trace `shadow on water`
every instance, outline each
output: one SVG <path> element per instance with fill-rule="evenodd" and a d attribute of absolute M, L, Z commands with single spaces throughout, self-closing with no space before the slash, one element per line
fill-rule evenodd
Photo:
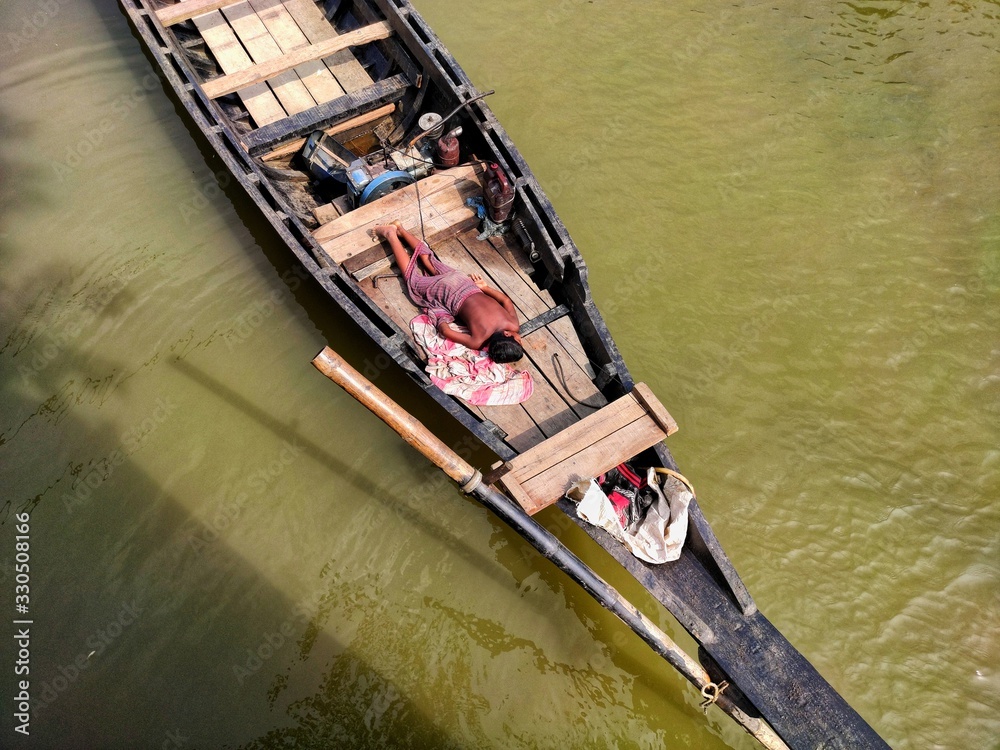
<path fill-rule="evenodd" d="M 413 500 L 415 495 L 421 495 L 432 503 L 434 498 L 426 495 L 444 492 L 455 492 L 454 485 L 435 469 L 427 471 L 427 482 L 419 488 L 408 487 L 401 494 L 388 491 L 382 482 L 376 481 L 370 471 L 365 473 L 354 468 L 340 455 L 329 452 L 322 446 L 303 436 L 296 426 L 278 419 L 248 399 L 187 361 L 178 359 L 170 364 L 183 374 L 241 413 L 247 416 L 282 440 L 303 447 L 306 455 L 348 481 L 361 496 L 378 501 L 386 508 L 398 515 L 414 529 L 428 534 L 439 544 L 461 557 L 466 564 L 477 568 L 487 575 L 499 577 L 499 570 L 484 555 L 483 550 L 473 548 L 457 536 L 453 529 L 444 527 L 407 504 L 399 495 L 406 494 L 405 500 Z"/>
<path fill-rule="evenodd" d="M 358 606 L 364 643 L 388 665 L 413 660 L 415 633 L 400 638 L 385 604 L 339 580 L 335 571 L 321 581 L 317 601 L 297 602 L 270 582 L 254 564 L 221 537 L 201 552 L 190 544 L 190 529 L 199 523 L 180 497 L 155 479 L 124 451 L 120 427 L 107 417 L 82 419 L 80 405 L 104 398 L 112 384 L 91 378 L 94 372 L 122 373 L 125 363 L 35 324 L 69 325 L 65 318 L 30 315 L 34 303 L 47 310 L 78 292 L 59 286 L 102 287 L 102 273 L 85 271 L 81 282 L 65 280 L 65 270 L 33 263 L 30 273 L 0 278 L 0 320 L 8 330 L 0 356 L 0 390 L 3 400 L 0 477 L 17 471 L 0 523 L 10 533 L 10 513 L 31 512 L 33 617 L 32 696 L 36 702 L 31 747 L 168 747 L 172 735 L 187 737 L 187 747 L 243 746 L 252 748 L 358 746 L 447 747 L 451 744 L 438 722 L 377 667 L 325 630 L 333 606 Z M 309 443 L 306 452 L 350 481 L 358 491 L 407 516 L 465 561 L 495 576 L 505 567 L 520 580 L 525 555 L 497 555 L 499 568 L 449 530 L 433 524 L 318 445 Z M 314 284 L 303 284 L 291 295 L 329 343 L 359 359 L 380 354 Z M 280 277 L 293 263 L 251 201 L 237 186 L 223 189 L 271 265 L 259 272 Z M 282 439 L 295 437 L 294 428 L 268 415 L 243 396 L 178 358 L 174 368 Z M 45 196 L 30 169 L 2 163 L 0 191 L 7 214 L 29 202 L 39 209 Z M 139 60 L 140 41 L 123 33 L 128 21 L 111 2 L 94 3 L 123 59 Z M 422 419 L 438 419 L 439 407 L 410 383 L 386 383 L 384 388 Z M 542 581 L 566 594 L 568 604 L 586 622 L 593 605 L 554 569 L 543 563 Z M 468 630 L 473 639 L 495 643 L 492 625 L 432 601 L 429 607 Z M 217 159 L 185 115 L 181 119 L 206 162 L 190 159 L 191 170 L 202 174 Z M 116 286 L 100 298 L 98 315 L 113 316 L 129 292 Z M 17 359 L 37 354 L 54 334 L 59 344 L 42 365 L 23 372 Z M 0 115 L 0 135 L 4 145 L 32 135 Z M 0 216 L 0 260 L 6 268 L 14 252 L 5 216 Z M 442 674 L 440 687 L 461 707 L 464 698 L 460 678 Z M 493 545 L 525 545 L 493 518 Z M 288 624 L 292 633 L 282 647 L 268 639 Z M 130 400 L 151 400 L 133 380 Z M 3 567 L 4 598 L 10 597 L 10 565 Z M 461 430 L 449 424 L 443 437 L 456 443 Z M 0 731 L 18 741 L 4 712 Z M 184 114 L 167 86 L 163 88 L 179 114 Z M 152 70 L 146 57 L 135 79 Z M 449 722 L 450 727 L 469 723 L 468 715 Z M 270 662 L 262 654 L 283 652 L 289 653 Z M 282 667 L 277 662 L 306 662 L 303 667 Z M 629 665 L 629 672 L 647 674 L 649 670 Z"/>
<path fill-rule="evenodd" d="M 30 584 L 31 650 L 29 673 L 32 705 L 29 737 L 14 732 L 12 711 L 3 710 L 0 726 L 4 747 L 67 748 L 134 747 L 219 747 L 252 736 L 246 710 L 225 711 L 252 700 L 252 685 L 271 678 L 270 709 L 287 711 L 287 720 L 264 718 L 256 724 L 264 734 L 249 747 L 277 747 L 283 737 L 295 736 L 303 747 L 329 747 L 328 739 L 342 736 L 371 746 L 446 747 L 450 744 L 432 720 L 375 668 L 323 629 L 330 611 L 315 605 L 343 595 L 345 586 L 326 583 L 313 602 L 294 602 L 224 540 L 214 540 L 209 551 L 200 553 L 188 542 L 194 518 L 184 505 L 131 459 L 119 427 L 106 417 L 82 419 L 80 406 L 102 396 L 102 384 L 90 377 L 93 372 L 121 372 L 125 364 L 81 346 L 77 337 L 63 333 L 70 322 L 59 309 L 102 284 L 100 274 L 84 272 L 82 282 L 55 264 L 22 261 L 34 252 L 8 223 L 20 211 L 53 211 L 32 168 L 6 157 L 0 165 L 0 262 L 9 271 L 0 276 L 0 320 L 4 336 L 0 354 L 0 462 L 3 493 L 0 523 L 5 539 L 0 555 L 1 600 L 7 613 L 14 610 L 13 536 L 16 516 L 31 518 Z M 304 661 L 313 650 L 335 655 L 325 663 L 320 687 L 309 700 L 330 709 L 318 719 L 279 699 L 286 676 L 274 674 L 293 651 Z M 0 112 L 0 154 L 10 154 L 32 136 L 31 128 Z M 94 320 L 116 315 L 118 287 L 95 308 Z M 381 610 L 374 606 L 362 617 L 374 632 L 389 633 Z M 231 643 L 227 623 L 254 623 L 240 632 L 246 642 Z M 281 634 L 288 654 L 268 665 L 267 658 L 282 651 L 274 633 Z M 8 638 L 2 649 L 5 669 L 15 662 Z M 12 275 L 13 259 L 30 270 Z M 58 474 L 58 457 L 67 457 L 66 468 Z M 382 647 L 389 653 L 395 644 L 388 638 Z M 129 398 L 143 399 L 135 385 Z M 268 731 L 276 723 L 293 727 Z"/>

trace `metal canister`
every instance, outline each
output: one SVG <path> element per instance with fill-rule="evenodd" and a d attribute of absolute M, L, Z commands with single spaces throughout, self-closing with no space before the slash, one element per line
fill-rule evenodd
<path fill-rule="evenodd" d="M 436 161 L 441 167 L 448 168 L 456 166 L 459 162 L 460 156 L 460 147 L 458 136 L 462 134 L 462 127 L 457 127 L 447 133 L 438 140 L 436 146 Z"/>

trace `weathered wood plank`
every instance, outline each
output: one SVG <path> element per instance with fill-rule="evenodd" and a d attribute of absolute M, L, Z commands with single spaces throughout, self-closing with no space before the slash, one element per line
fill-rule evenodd
<path fill-rule="evenodd" d="M 314 217 L 318 223 L 322 224 L 333 220 L 340 216 L 340 212 L 333 203 L 327 203 L 316 207 L 312 211 Z"/>
<path fill-rule="evenodd" d="M 357 46 L 388 37 L 393 33 L 387 23 L 382 22 L 370 25 L 331 39 L 286 53 L 278 57 L 237 72 L 219 77 L 204 84 L 203 89 L 209 98 L 217 98 L 275 77 L 304 63 L 323 58 L 353 46 Z"/>
<path fill-rule="evenodd" d="M 396 109 L 396 104 L 387 104 L 372 111 L 338 124 L 325 130 L 328 135 L 335 136 L 374 123 L 391 114 Z M 285 144 L 262 156 L 263 161 L 272 161 L 289 156 L 300 150 L 306 142 L 306 138 L 300 138 Z"/>
<path fill-rule="evenodd" d="M 308 46 L 310 42 L 298 25 L 281 0 L 249 0 L 251 5 L 277 45 L 281 53 L 285 53 Z M 333 100 L 346 93 L 323 62 L 318 60 L 305 63 L 294 68 L 295 73 L 317 103 L 321 103 Z"/>
<path fill-rule="evenodd" d="M 370 248 L 373 243 L 367 232 L 373 227 L 399 220 L 411 231 L 419 234 L 420 220 L 418 209 L 422 212 L 424 232 L 438 242 L 450 232 L 454 234 L 465 230 L 477 222 L 475 211 L 465 205 L 465 199 L 481 192 L 478 176 L 482 169 L 474 167 L 457 167 L 419 181 L 418 185 L 407 186 L 316 229 L 313 235 L 335 262 L 340 263 Z"/>
<path fill-rule="evenodd" d="M 534 421 L 522 405 L 490 406 L 484 406 L 478 407 L 483 417 L 493 422 L 507 433 L 506 442 L 519 452 L 526 451 L 545 440 L 545 436 L 538 428 Z"/>
<path fill-rule="evenodd" d="M 519 483 L 538 507 L 545 507 L 558 501 L 572 484 L 578 481 L 598 476 L 663 439 L 663 432 L 649 416 L 638 419 L 614 433 L 594 442 L 584 449 L 556 465 L 551 469 Z"/>
<path fill-rule="evenodd" d="M 424 227 L 429 244 L 436 246 L 477 223 L 476 215 L 463 208 L 453 208 L 444 212 L 429 208 L 424 199 Z M 321 243 L 328 255 L 339 261 L 345 261 L 364 251 L 372 245 L 366 231 L 360 231 L 351 235 Z M 415 206 L 411 211 L 404 209 L 397 209 L 382 220 L 373 222 L 371 226 L 396 218 L 413 228 L 413 215 L 416 211 Z M 419 228 L 419 219 L 416 226 Z"/>
<path fill-rule="evenodd" d="M 582 450 L 595 441 L 615 432 L 645 416 L 645 409 L 630 395 L 626 395 L 610 404 L 599 412 L 582 420 L 566 431 L 546 441 L 529 452 L 520 455 L 507 463 L 511 473 L 523 482 L 551 468 L 567 457 Z"/>
<path fill-rule="evenodd" d="M 525 280 L 497 251 L 491 244 L 479 241 L 474 237 L 462 237 L 467 250 L 483 267 L 497 286 L 507 294 L 526 320 L 536 317 L 551 307 L 543 302 L 530 280 Z"/>
<path fill-rule="evenodd" d="M 250 67 L 254 64 L 240 43 L 230 26 L 220 11 L 213 11 L 207 14 L 197 16 L 192 19 L 219 65 L 227 73 L 233 73 Z M 260 84 L 243 89 L 238 95 L 258 128 L 282 120 L 287 114 L 266 84 Z"/>
<path fill-rule="evenodd" d="M 531 274 L 534 270 L 523 249 L 511 240 L 509 235 L 488 238 L 489 242 L 497 251 L 538 295 L 542 302 L 551 307 L 556 304 L 548 290 L 539 289 L 531 279 Z M 586 353 L 572 322 L 568 319 L 561 319 L 550 325 L 549 329 L 562 346 L 591 380 L 596 375 L 595 368 Z"/>
<path fill-rule="evenodd" d="M 579 416 L 585 416 L 608 402 L 594 384 L 588 372 L 580 367 L 576 356 L 563 345 L 559 337 L 546 328 L 523 337 L 522 343 L 527 353 Z M 543 300 L 533 282 L 499 253 L 494 245 L 478 241 L 474 237 L 464 236 L 462 241 L 468 251 L 480 264 L 495 286 L 503 291 L 514 303 L 525 322 L 544 313 L 553 306 Z M 584 405 L 584 400 L 593 406 Z"/>
<path fill-rule="evenodd" d="M 395 102 L 402 98 L 411 82 L 404 76 L 398 75 L 378 82 L 357 92 L 347 94 L 335 100 L 318 105 L 310 110 L 269 124 L 243 136 L 243 142 L 249 153 L 253 156 L 269 151 L 279 144 L 308 134 L 317 129 L 323 129 L 366 113 L 391 102 Z"/>
<path fill-rule="evenodd" d="M 535 502 L 534 498 L 523 488 L 516 478 L 506 475 L 498 481 L 501 485 L 516 502 L 530 515 L 532 515 L 545 506 Z"/>
<path fill-rule="evenodd" d="M 530 358 L 528 356 L 515 364 L 517 368 L 531 372 L 534 383 L 534 390 L 530 399 L 523 405 L 540 430 L 547 438 L 555 435 L 579 421 L 578 417 Z"/>
<path fill-rule="evenodd" d="M 420 310 L 414 305 L 407 295 L 403 279 L 399 276 L 372 278 L 366 280 L 362 287 L 365 291 L 401 329 L 409 335 L 410 331 L 409 325 L 411 320 L 420 314 Z"/>
<path fill-rule="evenodd" d="M 336 37 L 337 33 L 326 19 L 313 0 L 284 0 L 284 5 L 310 43 L 318 43 Z M 373 80 L 349 50 L 345 50 L 326 57 L 323 61 L 344 90 L 348 93 L 358 91 L 372 84 Z"/>
<path fill-rule="evenodd" d="M 317 241 L 324 242 L 351 234 L 360 230 L 365 230 L 379 223 L 386 223 L 385 217 L 403 207 L 416 209 L 416 192 L 419 187 L 421 201 L 429 201 L 441 191 L 453 188 L 458 189 L 465 181 L 474 182 L 477 188 L 482 170 L 473 166 L 459 166 L 435 174 L 421 180 L 417 186 L 407 186 L 356 210 L 338 220 L 327 224 L 315 230 L 313 234 Z M 415 231 L 414 226 L 407 226 L 411 231 Z"/>
<path fill-rule="evenodd" d="M 578 416 L 585 417 L 606 405 L 606 399 L 600 392 L 589 377 L 566 352 L 548 329 L 543 328 L 522 338 L 522 345 L 526 353 L 545 375 Z"/>
<path fill-rule="evenodd" d="M 678 426 L 676 422 L 663 405 L 651 390 L 645 383 L 636 383 L 633 391 L 636 398 L 643 405 L 668 436 L 673 434 L 678 431 Z"/>
<path fill-rule="evenodd" d="M 239 72 L 234 75 L 246 74 L 256 66 L 281 57 L 283 52 L 249 2 L 242 2 L 223 9 L 222 12 L 256 65 Z M 317 103 L 293 69 L 270 78 L 267 83 L 288 114 L 297 114 L 314 106 Z M 212 81 L 205 85 L 211 86 L 216 81 Z"/>
<path fill-rule="evenodd" d="M 533 318 L 522 323 L 520 329 L 521 336 L 528 335 L 535 331 L 550 325 L 553 322 L 569 314 L 569 308 L 565 305 L 558 305 Z"/>
<path fill-rule="evenodd" d="M 668 429 L 660 425 L 666 411 L 644 383 L 635 390 L 528 451 L 522 453 L 507 463 L 508 473 L 498 480 L 505 486 L 513 488 L 512 495 L 521 502 L 514 492 L 530 497 L 530 513 L 557 501 L 571 484 L 579 480 L 595 477 L 661 441 L 668 435 Z M 647 401 L 654 404 L 653 409 L 647 405 Z"/>
<path fill-rule="evenodd" d="M 170 26 L 225 7 L 243 1 L 241 0 L 188 0 L 156 10 L 156 16 L 164 26 Z"/>

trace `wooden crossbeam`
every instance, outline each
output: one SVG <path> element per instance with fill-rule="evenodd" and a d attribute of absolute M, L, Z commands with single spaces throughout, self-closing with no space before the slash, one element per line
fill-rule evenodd
<path fill-rule="evenodd" d="M 190 19 L 203 14 L 242 2 L 242 0 L 187 0 L 156 10 L 156 16 L 164 26 L 170 26 Z"/>
<path fill-rule="evenodd" d="M 240 42 L 235 33 L 220 11 L 216 10 L 196 17 L 192 20 L 224 72 L 231 73 L 251 67 L 253 62 Z M 241 90 L 238 95 L 245 105 L 257 128 L 280 120 L 288 115 L 266 83 L 263 83 Z"/>
<path fill-rule="evenodd" d="M 286 53 L 309 45 L 312 41 L 302 31 L 281 0 L 249 0 L 250 4 L 278 47 L 278 54 Z M 346 93 L 323 62 L 318 60 L 296 67 L 294 71 L 317 103 L 331 101 Z M 321 13 L 311 0 L 307 0 L 317 13 Z M 350 51 L 342 52 L 353 59 Z M 330 26 L 331 30 L 330 38 L 335 35 Z"/>
<path fill-rule="evenodd" d="M 504 465 L 504 471 L 494 473 L 497 480 L 530 515 L 557 501 L 575 481 L 595 477 L 659 442 L 677 430 L 676 422 L 646 385 L 641 383 L 630 393 L 521 454 Z"/>
<path fill-rule="evenodd" d="M 395 110 L 396 104 L 388 104 L 367 113 L 338 124 L 324 130 L 329 135 L 334 136 L 363 127 L 390 115 Z M 306 142 L 305 137 L 284 144 L 280 147 L 269 152 L 261 158 L 265 161 L 271 161 L 289 156 L 299 150 Z"/>
<path fill-rule="evenodd" d="M 339 35 L 320 10 L 313 0 L 283 0 L 282 4 L 306 37 L 309 43 L 319 43 Z M 373 80 L 354 56 L 347 50 L 326 58 L 324 62 L 346 93 L 357 91 L 372 84 Z M 380 19 L 374 18 L 369 21 L 374 23 Z M 410 77 L 415 80 L 415 75 Z"/>
<path fill-rule="evenodd" d="M 206 95 L 214 99 L 267 80 L 308 62 L 324 58 L 351 47 L 358 46 L 389 37 L 393 33 L 386 22 L 379 22 L 321 42 L 297 49 L 275 58 L 229 75 L 225 75 L 204 83 L 202 87 Z"/>
<path fill-rule="evenodd" d="M 262 20 L 248 3 L 244 2 L 221 11 L 255 64 L 239 72 L 247 74 L 258 66 L 280 58 L 283 52 Z M 285 111 L 290 115 L 302 112 L 314 106 L 317 102 L 294 70 L 287 70 L 273 77 L 266 83 L 278 99 Z M 255 85 L 264 82 L 259 80 Z M 342 95 L 342 90 L 336 95 Z"/>
<path fill-rule="evenodd" d="M 317 129 L 322 129 L 368 112 L 389 103 L 400 100 L 411 82 L 403 76 L 398 75 L 378 82 L 366 88 L 312 108 L 304 112 L 276 121 L 242 136 L 242 140 L 250 155 L 256 156 L 269 151 L 278 145 L 306 135 Z"/>

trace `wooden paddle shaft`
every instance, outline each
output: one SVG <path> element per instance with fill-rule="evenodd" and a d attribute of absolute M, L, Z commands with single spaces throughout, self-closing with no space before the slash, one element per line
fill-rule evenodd
<path fill-rule="evenodd" d="M 407 412 L 350 365 L 338 354 L 327 346 L 311 362 L 321 372 L 336 383 L 393 429 L 407 442 L 459 484 L 467 492 L 471 492 L 479 483 L 482 474 L 426 428 L 422 423 Z"/>
<path fill-rule="evenodd" d="M 544 556 L 569 575 L 603 606 L 615 614 L 660 655 L 703 693 L 707 686 L 718 688 L 701 665 L 685 653 L 672 639 L 594 572 L 556 538 L 510 500 L 481 482 L 481 474 L 414 418 L 328 347 L 313 358 L 313 366 L 339 385 L 397 432 L 405 440 L 462 486 L 464 491 L 473 495 L 515 530 Z M 717 696 L 716 704 L 768 750 L 789 750 L 785 744 L 764 721 L 747 714 L 723 693 Z"/>

